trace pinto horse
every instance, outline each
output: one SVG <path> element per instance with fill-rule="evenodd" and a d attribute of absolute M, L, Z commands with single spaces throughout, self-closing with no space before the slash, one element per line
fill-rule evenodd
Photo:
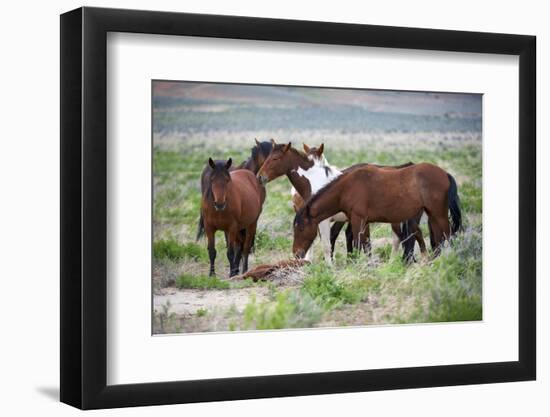
<path fill-rule="evenodd" d="M 329 164 L 324 155 L 324 144 L 313 148 L 303 143 L 305 154 L 292 147 L 291 143 L 285 144 L 278 144 L 272 139 L 273 148 L 257 175 L 264 184 L 286 174 L 293 187 L 291 191 L 294 208 L 297 213 L 304 204 L 304 202 L 324 186 L 343 173 L 368 164 L 357 164 L 343 171 Z M 402 231 L 400 224 L 391 224 L 395 235 L 393 249 L 396 253 L 401 240 L 405 249 L 404 258 L 408 260 L 412 258 L 414 250 L 414 239 L 411 244 L 405 245 L 408 237 L 415 237 L 419 243 L 422 254 L 426 253 L 425 245 L 421 230 L 418 226 L 422 211 L 405 223 Z M 336 239 L 343 226 L 348 220 L 343 213 L 339 213 L 319 223 L 318 230 L 323 247 L 326 264 L 331 264 Z M 353 249 L 351 231 L 348 226 L 347 237 L 347 250 L 350 254 Z M 387 169 L 396 169 L 413 164 L 409 163 L 398 167 L 379 167 Z M 306 255 L 306 260 L 311 258 L 311 246 Z M 331 229 L 330 222 L 335 222 Z M 405 230 L 410 233 L 403 234 Z"/>
<path fill-rule="evenodd" d="M 207 189 L 203 194 L 201 202 L 201 213 L 208 242 L 208 250 L 210 262 L 210 276 L 215 275 L 215 260 L 216 256 L 215 241 L 215 232 L 221 230 L 225 232 L 227 247 L 227 255 L 230 265 L 230 277 L 239 274 L 242 259 L 242 273 L 248 271 L 248 257 L 255 237 L 257 224 L 265 198 L 265 189 L 257 180 L 255 176 L 250 170 L 240 169 L 230 171 L 232 160 L 214 162 L 210 157 L 208 162 L 212 171 L 208 177 Z"/>
<path fill-rule="evenodd" d="M 370 247 L 369 222 L 400 223 L 414 217 L 423 211 L 427 212 L 430 232 L 430 239 L 434 247 L 434 256 L 438 256 L 442 244 L 461 228 L 461 214 L 456 181 L 452 176 L 437 166 L 427 163 L 421 163 L 399 169 L 390 170 L 370 165 L 360 167 L 343 174 L 314 194 L 295 216 L 293 252 L 298 258 L 303 258 L 316 236 L 318 224 L 336 213 L 344 212 L 351 223 L 354 248 L 367 251 Z M 451 214 L 452 228 L 449 221 L 448 212 Z"/>
<path fill-rule="evenodd" d="M 250 156 L 247 160 L 242 162 L 239 166 L 231 166 L 230 171 L 238 169 L 246 169 L 256 174 L 257 174 L 263 164 L 271 151 L 272 147 L 272 143 L 268 141 L 264 141 L 260 142 L 255 138 L 255 146 L 252 147 Z M 207 163 L 201 174 L 201 194 L 204 194 L 208 186 L 209 178 L 212 172 L 212 167 Z M 201 214 L 199 221 L 196 238 L 197 242 L 204 234 L 204 222 Z M 217 160 L 213 162 L 226 162 Z"/>

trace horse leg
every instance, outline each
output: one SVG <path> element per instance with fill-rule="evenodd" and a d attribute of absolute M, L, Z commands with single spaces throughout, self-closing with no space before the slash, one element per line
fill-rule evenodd
<path fill-rule="evenodd" d="M 437 208 L 430 213 L 430 219 L 432 228 L 434 231 L 433 235 L 436 248 L 434 251 L 434 256 L 438 256 L 441 252 L 441 248 L 444 244 L 446 239 L 450 239 L 451 234 L 451 230 L 448 215 L 448 208 L 447 204 L 440 204 Z"/>
<path fill-rule="evenodd" d="M 423 234 L 421 229 L 420 226 L 421 219 L 423 214 L 423 210 L 419 212 L 419 213 L 414 219 L 415 233 L 415 237 L 418 244 L 420 248 L 421 256 L 425 262 L 428 258 L 428 254 Z"/>
<path fill-rule="evenodd" d="M 430 219 L 428 219 L 428 225 L 430 241 L 430 244 L 432 251 L 435 251 L 436 247 L 436 243 L 434 237 L 432 223 Z"/>
<path fill-rule="evenodd" d="M 325 261 L 328 265 L 332 265 L 331 251 L 330 242 L 330 224 L 329 220 L 325 220 L 320 222 L 318 226 L 319 233 L 324 252 L 324 257 Z"/>
<path fill-rule="evenodd" d="M 399 246 L 401 242 L 402 238 L 401 233 L 401 225 L 398 223 L 392 223 L 391 226 L 393 234 L 392 245 L 392 256 L 395 256 L 399 250 Z"/>
<path fill-rule="evenodd" d="M 420 226 L 418 222 L 416 222 L 415 225 L 415 237 L 417 242 L 418 242 L 420 249 L 421 255 L 424 261 L 428 260 L 428 255 L 423 235 Z"/>
<path fill-rule="evenodd" d="M 349 222 L 345 232 L 346 238 L 346 248 L 348 257 L 352 254 L 353 250 L 353 238 L 352 227 L 351 222 Z"/>
<path fill-rule="evenodd" d="M 228 261 L 230 265 L 230 271 L 232 267 L 233 259 L 234 255 L 232 246 L 230 245 L 228 235 L 228 231 L 224 232 L 224 233 L 226 245 L 226 254 Z"/>
<path fill-rule="evenodd" d="M 330 236 L 331 254 L 331 258 L 333 258 L 334 254 L 335 244 L 338 236 L 341 231 L 341 230 L 345 224 L 345 222 L 334 222 L 330 230 Z"/>
<path fill-rule="evenodd" d="M 208 228 L 206 228 L 205 232 L 207 237 L 208 245 L 208 251 L 210 263 L 210 270 L 209 275 L 214 277 L 215 273 L 215 260 L 216 256 L 215 241 L 215 233 L 212 229 Z"/>
<path fill-rule="evenodd" d="M 242 253 L 242 245 L 239 239 L 240 235 L 239 231 L 229 231 L 229 243 L 232 247 L 233 253 L 233 261 L 230 265 L 230 277 L 234 276 L 239 274 L 239 270 L 241 257 Z"/>
<path fill-rule="evenodd" d="M 253 244 L 257 226 L 257 222 L 255 222 L 248 227 L 247 228 L 245 234 L 245 238 L 243 246 L 243 262 L 242 273 L 247 272 L 248 268 L 248 259 L 251 248 Z"/>
<path fill-rule="evenodd" d="M 369 259 L 371 256 L 372 248 L 370 236 L 370 227 L 368 223 L 365 224 L 365 225 L 363 234 L 361 235 L 362 239 L 362 240 L 361 244 L 365 254 L 366 254 Z"/>
<path fill-rule="evenodd" d="M 428 215 L 430 216 L 429 221 L 430 226 L 431 224 L 430 231 L 430 239 L 434 245 L 433 249 L 433 253 L 432 257 L 434 258 L 440 255 L 441 249 L 442 244 L 445 238 L 444 234 L 444 230 L 441 228 L 440 223 L 436 217 L 432 215 Z"/>
<path fill-rule="evenodd" d="M 404 251 L 402 260 L 407 263 L 415 262 L 414 251 L 415 245 L 416 233 L 418 229 L 418 224 L 415 219 L 409 219 L 402 223 L 402 227 L 403 226 L 401 235 L 402 239 L 402 244 Z"/>
<path fill-rule="evenodd" d="M 353 242 L 353 247 L 354 251 L 365 250 L 367 246 L 365 245 L 367 236 L 369 234 L 369 230 L 368 225 L 365 220 L 357 216 L 352 215 L 350 221 L 352 226 Z"/>

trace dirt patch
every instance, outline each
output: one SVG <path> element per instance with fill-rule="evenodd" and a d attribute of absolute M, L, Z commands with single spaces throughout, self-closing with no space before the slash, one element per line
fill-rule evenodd
<path fill-rule="evenodd" d="M 218 310 L 223 311 L 234 308 L 241 313 L 250 300 L 251 296 L 255 295 L 257 302 L 261 302 L 268 299 L 269 289 L 265 287 L 256 287 L 236 289 L 217 290 L 180 289 L 172 287 L 168 287 L 160 290 L 158 295 L 154 295 L 153 303 L 154 309 L 159 312 L 169 303 L 169 312 L 179 315 L 183 315 L 196 314 L 198 310 L 202 310 L 213 311 Z"/>

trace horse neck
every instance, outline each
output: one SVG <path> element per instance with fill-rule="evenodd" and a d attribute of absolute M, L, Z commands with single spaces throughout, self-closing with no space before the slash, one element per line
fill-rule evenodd
<path fill-rule="evenodd" d="M 309 181 L 306 177 L 300 175 L 294 170 L 287 173 L 287 177 L 300 196 L 305 200 L 309 199 L 311 195 L 311 185 Z"/>
<path fill-rule="evenodd" d="M 291 162 L 290 160 L 291 169 L 297 170 L 300 168 L 306 171 L 310 169 L 310 168 L 314 166 L 314 162 L 312 161 L 305 155 L 292 148 L 291 147 L 290 151 Z"/>
<path fill-rule="evenodd" d="M 319 223 L 328 218 L 333 216 L 342 210 L 339 203 L 341 194 L 344 187 L 340 185 L 337 187 L 331 187 L 331 189 L 323 192 L 323 194 L 316 198 L 309 206 L 309 212 L 311 219 L 317 223 Z"/>
<path fill-rule="evenodd" d="M 256 175 L 259 169 L 257 166 L 257 165 L 252 157 L 249 157 L 249 158 L 238 166 L 239 169 L 245 169 L 251 171 Z"/>

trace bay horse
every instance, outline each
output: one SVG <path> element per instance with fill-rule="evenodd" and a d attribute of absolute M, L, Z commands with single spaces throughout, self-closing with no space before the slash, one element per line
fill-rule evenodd
<path fill-rule="evenodd" d="M 456 181 L 452 176 L 439 167 L 428 163 L 420 163 L 411 166 L 391 170 L 369 165 L 359 167 L 341 175 L 313 195 L 295 216 L 293 251 L 296 257 L 303 258 L 316 236 L 318 224 L 336 213 L 344 212 L 351 223 L 354 249 L 368 250 L 370 246 L 369 223 L 375 222 L 392 223 L 400 223 L 416 216 L 423 211 L 427 213 L 430 232 L 430 239 L 434 247 L 434 256 L 438 256 L 442 244 L 461 228 L 461 214 Z M 448 212 L 451 214 L 452 228 L 449 221 Z"/>
<path fill-rule="evenodd" d="M 232 159 L 216 162 L 210 158 L 208 162 L 212 171 L 208 177 L 207 190 L 202 194 L 201 207 L 201 213 L 208 242 L 208 251 L 210 263 L 210 276 L 215 275 L 215 260 L 216 256 L 215 241 L 215 232 L 221 230 L 225 232 L 227 247 L 227 255 L 230 265 L 230 277 L 239 274 L 242 259 L 242 273 L 248 271 L 248 257 L 255 237 L 258 219 L 261 213 L 263 204 L 265 200 L 265 189 L 257 180 L 252 171 L 245 169 L 238 169 L 231 171 Z"/>
<path fill-rule="evenodd" d="M 263 184 L 285 175 L 293 185 L 291 192 L 293 204 L 296 213 L 303 206 L 304 202 L 324 186 L 346 171 L 351 170 L 367 164 L 357 164 L 343 171 L 329 164 L 324 155 L 324 143 L 317 147 L 313 147 L 303 144 L 305 154 L 292 147 L 292 143 L 284 144 L 278 144 L 272 139 L 272 150 L 257 175 Z M 320 238 L 323 246 L 325 262 L 331 264 L 336 239 L 343 226 L 348 220 L 343 213 L 338 213 L 319 223 L 318 228 Z M 404 257 L 408 260 L 412 259 L 414 248 L 414 239 L 410 245 L 404 246 L 409 237 L 414 236 L 419 243 L 422 253 L 426 253 L 425 245 L 421 230 L 418 226 L 422 211 L 415 218 L 408 220 L 406 231 L 410 231 L 412 235 L 404 234 L 400 224 L 392 224 L 392 229 L 394 233 L 393 252 L 397 252 L 401 240 L 405 250 Z M 348 226 L 346 240 L 347 250 L 350 254 L 353 249 L 351 231 Z M 306 252 L 305 259 L 311 259 L 311 248 Z M 380 167 L 388 169 L 394 169 L 413 164 L 409 163 L 398 167 Z M 331 222 L 335 223 L 331 229 Z"/>
<path fill-rule="evenodd" d="M 271 151 L 272 147 L 272 143 L 269 141 L 264 141 L 260 142 L 255 138 L 255 144 L 251 149 L 251 153 L 248 159 L 237 166 L 231 166 L 230 171 L 238 169 L 246 169 L 256 174 L 257 174 L 263 164 Z M 212 173 L 212 169 L 210 165 L 206 164 L 201 174 L 201 196 L 207 189 L 209 181 L 209 177 Z M 202 214 L 199 219 L 196 237 L 197 242 L 204 234 L 204 224 Z M 224 162 L 226 161 L 216 160 L 214 162 Z"/>

